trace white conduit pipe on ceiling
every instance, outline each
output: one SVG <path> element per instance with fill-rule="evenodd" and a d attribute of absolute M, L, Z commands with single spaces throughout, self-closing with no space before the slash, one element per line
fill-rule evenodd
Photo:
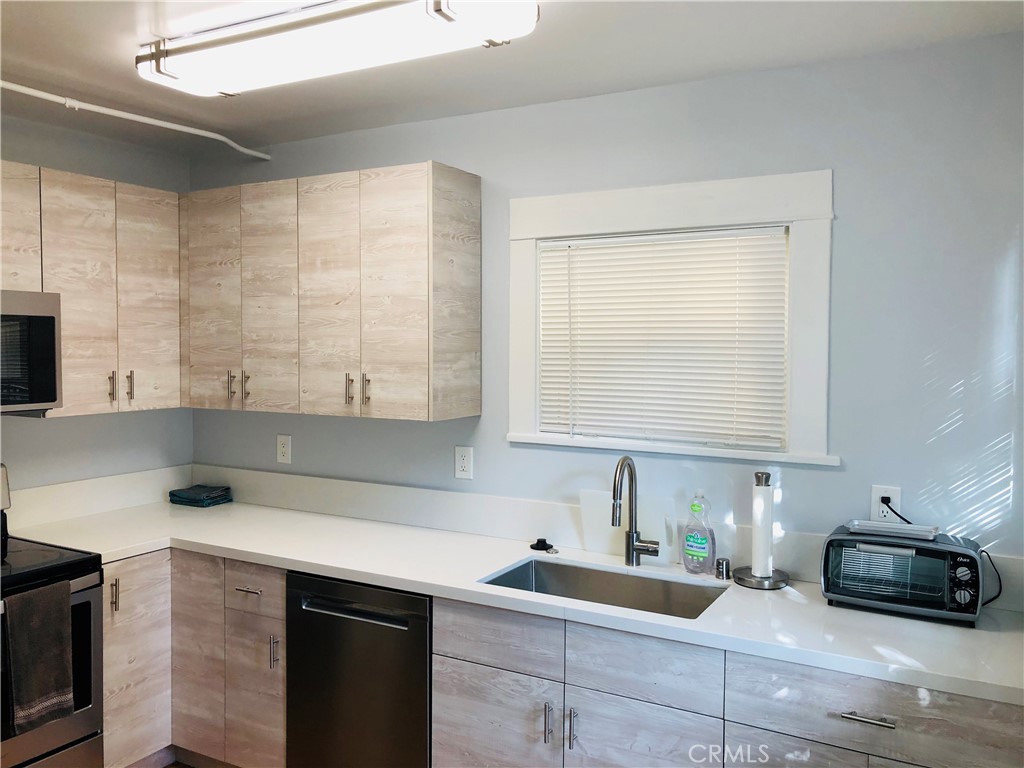
<path fill-rule="evenodd" d="M 17 84 L 0 80 L 0 88 L 9 90 L 62 105 L 70 109 L 83 110 L 186 133 L 223 142 L 238 152 L 263 160 L 272 160 L 270 155 L 243 147 L 225 136 L 213 132 L 135 114 L 75 100 Z"/>

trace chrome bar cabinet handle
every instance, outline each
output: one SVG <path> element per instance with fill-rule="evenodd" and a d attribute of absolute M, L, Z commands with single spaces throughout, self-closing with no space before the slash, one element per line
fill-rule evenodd
<path fill-rule="evenodd" d="M 243 399 L 249 398 L 250 392 L 247 385 L 251 377 L 248 373 L 247 375 L 244 369 L 242 371 L 242 393 Z"/>
<path fill-rule="evenodd" d="M 352 391 L 354 380 L 352 376 L 347 372 L 345 375 L 345 390 L 344 397 L 346 405 L 354 402 L 354 395 Z"/>
<path fill-rule="evenodd" d="M 896 723 L 883 717 L 876 719 L 869 718 L 858 715 L 856 711 L 845 712 L 840 713 L 840 717 L 847 720 L 889 729 L 896 729 Z"/>
<path fill-rule="evenodd" d="M 115 578 L 111 584 L 111 597 L 110 604 L 114 612 L 119 611 L 120 595 L 120 578 Z"/>
<path fill-rule="evenodd" d="M 570 708 L 569 723 L 569 741 L 568 748 L 572 750 L 577 737 L 575 725 L 578 714 L 575 708 Z"/>
<path fill-rule="evenodd" d="M 553 712 L 553 707 L 551 703 L 545 701 L 544 705 L 543 718 L 543 728 L 544 732 L 543 739 L 543 744 L 550 744 L 553 731 L 551 724 L 551 716 Z"/>
<path fill-rule="evenodd" d="M 269 668 L 274 669 L 280 661 L 280 659 L 277 655 L 276 652 L 280 639 L 270 634 L 269 639 Z"/>
<path fill-rule="evenodd" d="M 241 587 L 235 587 L 235 591 L 237 591 L 258 596 L 262 595 L 262 588 L 254 588 L 247 586 L 243 586 Z"/>
<path fill-rule="evenodd" d="M 227 391 L 229 400 L 233 398 L 237 392 L 234 388 L 234 382 L 237 377 L 231 370 L 227 370 Z"/>
<path fill-rule="evenodd" d="M 370 395 L 369 391 L 371 380 L 364 372 L 362 378 L 361 390 L 362 396 L 362 404 L 366 405 L 370 403 Z"/>
<path fill-rule="evenodd" d="M 109 389 L 108 395 L 112 403 L 117 401 L 116 378 L 117 375 L 116 370 L 111 372 L 108 377 Z"/>
<path fill-rule="evenodd" d="M 135 383 L 134 370 L 130 370 L 129 374 L 126 376 L 127 384 L 127 395 L 129 402 L 133 402 L 135 395 Z"/>

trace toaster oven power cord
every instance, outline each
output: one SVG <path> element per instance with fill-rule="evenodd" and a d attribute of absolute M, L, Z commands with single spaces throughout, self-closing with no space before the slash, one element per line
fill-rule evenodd
<path fill-rule="evenodd" d="M 996 576 L 998 585 L 996 594 L 982 603 L 982 607 L 996 600 L 1001 595 L 1002 589 L 1001 577 L 989 552 L 983 549 L 979 551 L 986 556 Z M 883 496 L 879 499 L 885 507 L 897 517 L 905 523 L 911 524 L 913 523 L 898 513 L 891 505 L 891 498 L 888 496 Z"/>

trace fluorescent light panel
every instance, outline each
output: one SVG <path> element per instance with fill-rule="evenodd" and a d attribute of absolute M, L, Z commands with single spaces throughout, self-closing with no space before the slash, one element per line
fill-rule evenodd
<path fill-rule="evenodd" d="M 307 9 L 154 43 L 141 48 L 135 64 L 144 79 L 201 97 L 231 94 L 417 59 L 523 37 L 533 31 L 538 17 L 538 2 L 527 0 L 442 0 L 411 0 L 395 3 L 369 3 L 363 2 L 329 2 Z M 437 4 L 450 20 L 429 11 Z M 352 14 L 338 18 L 338 13 L 351 9 Z"/>

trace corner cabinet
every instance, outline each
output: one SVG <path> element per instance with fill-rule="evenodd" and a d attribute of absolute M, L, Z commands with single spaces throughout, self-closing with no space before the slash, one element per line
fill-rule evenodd
<path fill-rule="evenodd" d="M 2 265 L 2 290 L 41 291 L 40 200 L 40 168 L 9 161 L 0 161 L 0 253 Z"/>

